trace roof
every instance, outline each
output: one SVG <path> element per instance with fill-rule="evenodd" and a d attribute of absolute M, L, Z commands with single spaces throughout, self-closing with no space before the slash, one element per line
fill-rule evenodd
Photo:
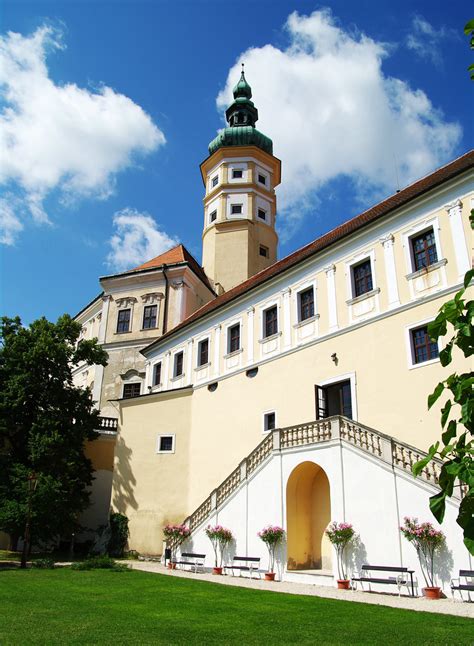
<path fill-rule="evenodd" d="M 185 328 L 197 320 L 227 304 L 285 271 L 336 243 L 387 215 L 447 181 L 474 167 L 474 149 L 421 179 L 350 220 L 332 230 L 277 262 L 206 304 L 168 332 L 152 343 L 141 351 L 143 353 Z"/>
<path fill-rule="evenodd" d="M 184 263 L 188 264 L 193 271 L 202 282 L 214 293 L 215 293 L 203 269 L 187 249 L 181 244 L 178 245 L 146 262 L 128 271 L 110 276 L 105 276 L 100 278 L 111 278 L 117 276 L 125 276 L 140 272 L 154 269 L 158 269 L 164 266 L 177 265 Z"/>
<path fill-rule="evenodd" d="M 76 319 L 83 313 L 92 305 L 100 299 L 104 294 L 104 292 L 102 291 L 82 308 L 73 318 Z"/>

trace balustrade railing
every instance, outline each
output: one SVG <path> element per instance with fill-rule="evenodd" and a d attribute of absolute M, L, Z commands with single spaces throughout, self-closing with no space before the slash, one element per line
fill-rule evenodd
<path fill-rule="evenodd" d="M 101 416 L 99 419 L 99 424 L 96 430 L 102 433 L 109 434 L 116 434 L 118 426 L 118 418 L 106 417 Z"/>

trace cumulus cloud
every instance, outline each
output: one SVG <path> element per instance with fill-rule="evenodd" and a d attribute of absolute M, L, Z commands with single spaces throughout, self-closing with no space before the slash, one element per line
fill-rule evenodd
<path fill-rule="evenodd" d="M 168 236 L 165 232 L 160 230 L 157 223 L 152 216 L 147 213 L 142 213 L 130 208 L 126 208 L 114 214 L 113 221 L 115 232 L 109 241 L 111 250 L 107 256 L 106 262 L 108 266 L 117 271 L 123 271 L 134 267 L 164 252 L 179 243 L 179 239 Z"/>
<path fill-rule="evenodd" d="M 61 199 L 68 203 L 82 197 L 105 198 L 113 191 L 116 174 L 132 164 L 135 154 L 147 154 L 165 143 L 165 137 L 142 108 L 127 97 L 106 86 L 93 90 L 81 88 L 72 83 L 61 85 L 55 83 L 49 76 L 46 61 L 48 54 L 64 48 L 61 32 L 45 25 L 28 36 L 12 32 L 0 37 L 0 99 L 2 107 L 0 114 L 0 183 L 17 199 L 4 201 L 1 219 L 7 226 L 2 237 L 10 245 L 23 227 L 26 214 L 38 223 L 49 222 L 43 200 L 54 191 L 58 191 Z"/>
<path fill-rule="evenodd" d="M 406 39 L 406 46 L 411 50 L 420 58 L 428 60 L 438 67 L 443 64 L 440 49 L 441 41 L 458 39 L 458 33 L 454 30 L 443 26 L 439 29 L 434 28 L 426 19 L 418 15 L 412 19 L 411 30 Z"/>
<path fill-rule="evenodd" d="M 461 134 L 460 125 L 447 121 L 422 90 L 412 88 L 403 80 L 386 76 L 382 69 L 383 61 L 390 54 L 391 46 L 374 40 L 361 33 L 349 32 L 338 25 L 329 10 L 320 10 L 306 16 L 293 12 L 285 24 L 290 43 L 284 50 L 270 44 L 243 52 L 229 72 L 226 85 L 217 98 L 218 109 L 224 110 L 231 100 L 233 87 L 240 74 L 240 62 L 245 60 L 248 79 L 253 89 L 255 103 L 259 110 L 260 120 L 256 126 L 273 139 L 275 155 L 282 159 L 283 182 L 279 190 L 280 235 L 286 241 L 300 225 L 306 213 L 317 208 L 318 194 L 330 181 L 343 176 L 351 179 L 359 197 L 366 199 L 380 196 L 396 189 L 395 156 L 400 180 L 402 186 L 425 174 L 452 156 Z"/>

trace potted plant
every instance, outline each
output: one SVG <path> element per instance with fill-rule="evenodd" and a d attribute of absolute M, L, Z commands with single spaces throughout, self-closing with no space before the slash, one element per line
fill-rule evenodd
<path fill-rule="evenodd" d="M 223 554 L 226 547 L 232 540 L 233 536 L 231 530 L 225 528 L 220 525 L 212 526 L 208 525 L 205 531 L 206 534 L 210 540 L 215 554 L 215 565 L 213 568 L 213 574 L 222 575 L 222 566 Z"/>
<path fill-rule="evenodd" d="M 338 523 L 334 520 L 325 531 L 327 537 L 335 548 L 337 557 L 337 563 L 339 578 L 337 581 L 337 587 L 340 589 L 349 589 L 350 585 L 350 581 L 347 577 L 344 568 L 344 552 L 346 547 L 353 539 L 355 535 L 355 532 L 352 525 L 346 522 Z"/>
<path fill-rule="evenodd" d="M 425 580 L 426 586 L 423 590 L 424 595 L 429 599 L 439 599 L 441 595 L 441 587 L 435 586 L 434 575 L 434 560 L 436 552 L 444 545 L 445 539 L 443 532 L 436 530 L 430 522 L 419 523 L 417 518 L 404 517 L 404 525 L 400 529 L 405 538 L 414 545 L 418 556 L 422 573 Z"/>
<path fill-rule="evenodd" d="M 189 528 L 185 525 L 178 525 L 168 524 L 162 529 L 168 546 L 171 550 L 171 558 L 168 564 L 168 569 L 176 569 L 176 549 L 190 536 L 191 532 Z"/>
<path fill-rule="evenodd" d="M 269 525 L 259 532 L 258 535 L 268 548 L 269 556 L 269 567 L 268 572 L 265 573 L 265 580 L 271 581 L 275 581 L 274 563 L 275 565 L 275 554 L 276 546 L 283 540 L 285 533 L 284 529 L 278 526 L 273 526 Z"/>

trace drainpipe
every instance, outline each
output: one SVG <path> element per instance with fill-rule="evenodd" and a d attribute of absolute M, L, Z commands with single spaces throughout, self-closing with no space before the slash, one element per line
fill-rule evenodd
<path fill-rule="evenodd" d="M 167 331 L 168 304 L 169 294 L 169 283 L 168 278 L 166 272 L 167 265 L 165 263 L 162 267 L 165 281 L 165 296 L 164 313 L 163 326 L 163 330 L 162 334 L 164 335 Z"/>

